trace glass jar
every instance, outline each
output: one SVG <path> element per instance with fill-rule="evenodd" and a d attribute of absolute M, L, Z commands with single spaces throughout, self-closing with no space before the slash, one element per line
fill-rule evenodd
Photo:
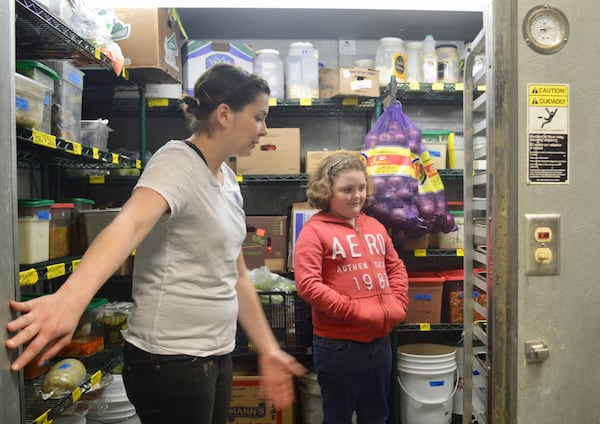
<path fill-rule="evenodd" d="M 319 98 L 319 65 L 318 60 L 319 54 L 317 49 L 309 42 L 292 42 L 289 47 L 285 62 L 285 90 L 287 98 Z"/>
<path fill-rule="evenodd" d="M 274 49 L 261 49 L 256 51 L 256 55 L 254 59 L 254 73 L 267 81 L 271 91 L 270 96 L 273 98 L 284 98 L 284 66 L 279 54 L 279 51 Z"/>
<path fill-rule="evenodd" d="M 443 44 L 436 47 L 438 66 L 438 81 L 445 83 L 455 83 L 459 81 L 459 64 L 460 58 L 459 58 L 456 45 L 452 44 Z"/>
<path fill-rule="evenodd" d="M 379 73 L 379 87 L 386 87 L 390 82 L 393 75 L 397 81 L 406 81 L 406 53 L 402 39 L 394 37 L 385 37 L 380 39 L 379 45 L 376 51 L 375 62 L 375 68 Z"/>

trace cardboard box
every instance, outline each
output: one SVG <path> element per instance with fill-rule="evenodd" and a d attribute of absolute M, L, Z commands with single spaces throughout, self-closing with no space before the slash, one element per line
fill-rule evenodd
<path fill-rule="evenodd" d="M 167 82 L 174 83 L 182 81 L 182 66 L 181 49 L 184 44 L 184 36 L 177 21 L 171 14 L 171 9 L 163 8 L 117 8 L 113 10 L 116 16 L 121 22 L 123 26 L 120 36 L 124 37 L 116 40 L 122 50 L 125 60 L 124 66 L 128 69 L 135 69 L 142 72 L 146 82 Z"/>
<path fill-rule="evenodd" d="M 252 152 L 250 156 L 241 156 L 236 158 L 237 173 L 240 175 L 257 174 L 269 175 L 270 174 L 300 174 L 300 128 L 269 128 L 267 135 L 260 138 L 259 144 Z"/>
<path fill-rule="evenodd" d="M 380 93 L 379 90 L 378 71 L 366 68 L 352 67 L 354 68 L 339 68 L 331 69 L 323 68 L 319 70 L 319 98 L 327 98 L 339 96 L 349 96 L 378 97 Z"/>
<path fill-rule="evenodd" d="M 232 391 L 229 409 L 229 413 L 228 422 L 232 424 L 294 424 L 294 410 L 293 406 L 278 411 L 259 395 L 259 389 L 260 377 L 256 376 L 238 376 L 234 375 Z"/>
<path fill-rule="evenodd" d="M 287 248 L 287 216 L 246 216 L 247 235 L 242 248 L 247 268 L 252 269 L 267 266 L 272 272 L 285 272 L 286 268 Z"/>
<path fill-rule="evenodd" d="M 290 233 L 289 253 L 288 258 L 288 268 L 291 273 L 294 269 L 293 256 L 296 241 L 304 225 L 310 217 L 319 211 L 319 209 L 311 208 L 307 202 L 297 202 L 292 205 Z"/>
<path fill-rule="evenodd" d="M 188 95 L 192 95 L 194 85 L 199 76 L 213 65 L 219 63 L 228 63 L 239 67 L 250 73 L 253 73 L 253 66 L 254 50 L 249 44 L 243 43 L 237 43 L 219 42 L 203 40 L 188 40 L 186 44 L 185 55 L 183 61 L 184 73 L 184 89 Z"/>
<path fill-rule="evenodd" d="M 318 167 L 322 160 L 329 156 L 333 154 L 342 152 L 355 154 L 356 156 L 360 156 L 361 152 L 353 150 L 333 150 L 329 151 L 307 151 L 305 157 L 305 173 L 309 174 L 317 170 Z"/>

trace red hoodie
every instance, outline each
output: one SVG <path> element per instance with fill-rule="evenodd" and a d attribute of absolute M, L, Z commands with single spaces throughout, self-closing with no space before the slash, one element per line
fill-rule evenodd
<path fill-rule="evenodd" d="M 355 340 L 365 342 L 388 335 L 395 325 L 403 322 L 406 316 L 408 281 L 405 265 L 399 257 L 385 228 L 378 220 L 363 213 L 356 218 L 357 231 L 347 222 L 326 212 L 321 211 L 310 218 L 301 230 L 294 251 L 294 273 L 299 296 L 312 306 L 313 332 L 320 337 Z"/>

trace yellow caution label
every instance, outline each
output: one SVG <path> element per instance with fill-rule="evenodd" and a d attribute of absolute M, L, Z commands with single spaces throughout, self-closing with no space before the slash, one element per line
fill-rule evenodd
<path fill-rule="evenodd" d="M 528 106 L 549 107 L 569 107 L 569 89 L 568 85 L 557 85 L 535 84 L 530 84 L 528 90 Z"/>

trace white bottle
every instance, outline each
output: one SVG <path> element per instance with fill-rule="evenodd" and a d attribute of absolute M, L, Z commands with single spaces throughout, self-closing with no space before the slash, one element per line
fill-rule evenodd
<path fill-rule="evenodd" d="M 427 83 L 433 83 L 437 82 L 438 72 L 437 55 L 435 47 L 435 41 L 432 34 L 427 34 L 424 40 L 423 47 L 423 81 Z"/>
<path fill-rule="evenodd" d="M 409 82 L 423 82 L 423 42 L 414 41 L 412 42 L 406 43 L 407 58 L 406 62 L 407 62 L 406 66 L 407 70 L 406 74 L 407 76 L 406 80 Z"/>

